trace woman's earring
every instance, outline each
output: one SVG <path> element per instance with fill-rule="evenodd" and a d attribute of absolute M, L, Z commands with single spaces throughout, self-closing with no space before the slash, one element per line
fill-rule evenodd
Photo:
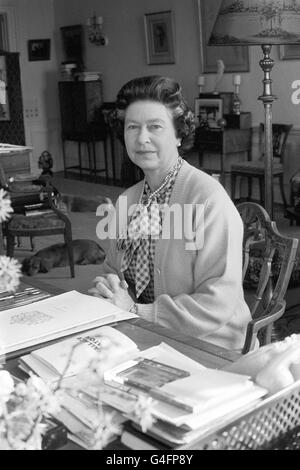
<path fill-rule="evenodd" d="M 181 145 L 181 141 L 180 139 L 177 143 L 177 147 L 180 147 Z"/>

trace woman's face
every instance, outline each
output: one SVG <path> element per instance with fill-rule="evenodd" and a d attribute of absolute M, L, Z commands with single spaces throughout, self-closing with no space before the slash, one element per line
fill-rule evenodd
<path fill-rule="evenodd" d="M 178 146 L 180 142 L 176 135 L 171 112 L 161 103 L 153 101 L 136 101 L 129 106 L 126 111 L 124 127 L 124 135 L 127 152 L 131 161 L 141 168 L 145 172 L 154 171 L 158 171 L 163 173 L 169 171 L 176 162 L 178 155 Z"/>

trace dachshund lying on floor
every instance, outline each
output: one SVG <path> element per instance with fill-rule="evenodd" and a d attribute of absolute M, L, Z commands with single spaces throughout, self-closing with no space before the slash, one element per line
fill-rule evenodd
<path fill-rule="evenodd" d="M 40 272 L 45 273 L 55 267 L 60 267 L 67 266 L 69 262 L 66 244 L 64 243 L 59 243 L 40 250 L 34 255 L 23 260 L 22 267 L 22 272 L 27 275 L 32 276 Z M 78 239 L 72 241 L 74 261 L 74 264 L 82 265 L 93 264 L 100 264 L 104 261 L 105 255 L 104 251 L 95 241 L 86 239 Z"/>

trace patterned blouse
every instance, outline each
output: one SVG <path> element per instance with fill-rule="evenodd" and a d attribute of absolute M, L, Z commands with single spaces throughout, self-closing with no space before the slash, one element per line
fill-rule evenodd
<path fill-rule="evenodd" d="M 176 178 L 182 164 L 182 158 L 179 156 L 177 162 L 165 178 L 161 186 L 156 191 L 152 192 L 147 182 L 144 180 L 144 187 L 140 202 L 137 207 L 129 222 L 126 238 L 118 238 L 117 247 L 124 252 L 121 269 L 128 284 L 134 292 L 136 297 L 140 303 L 150 303 L 154 302 L 154 263 L 156 240 L 161 236 L 164 213 L 164 209 L 168 204 Z"/>

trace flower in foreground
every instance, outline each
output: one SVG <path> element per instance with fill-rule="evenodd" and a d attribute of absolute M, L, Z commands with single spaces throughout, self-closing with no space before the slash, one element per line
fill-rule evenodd
<path fill-rule="evenodd" d="M 9 372 L 4 370 L 0 370 L 0 417 L 1 415 L 1 401 L 5 403 L 6 402 L 8 401 L 10 395 L 14 388 L 14 382 Z"/>
<path fill-rule="evenodd" d="M 3 189 L 1 187 L 0 192 L 0 222 L 4 222 L 8 220 L 10 218 L 11 214 L 13 211 L 13 209 L 11 205 L 11 201 L 9 197 L 7 197 L 7 192 Z"/>
<path fill-rule="evenodd" d="M 139 394 L 133 410 L 133 415 L 139 423 L 142 429 L 142 432 L 145 432 L 151 427 L 155 420 L 152 414 L 152 410 L 153 400 L 151 397 L 140 394 Z"/>
<path fill-rule="evenodd" d="M 32 376 L 25 382 L 15 383 L 8 371 L 0 370 L 0 449 L 29 450 L 40 450 L 42 447 L 42 436 L 46 429 L 45 425 L 42 422 L 42 418 L 58 410 L 60 405 L 60 397 L 58 392 L 54 392 L 52 388 L 43 382 L 43 380 L 36 376 Z"/>
<path fill-rule="evenodd" d="M 5 256 L 0 256 L 0 292 L 9 291 L 15 291 L 19 285 L 21 274 L 21 265 L 16 259 Z"/>

